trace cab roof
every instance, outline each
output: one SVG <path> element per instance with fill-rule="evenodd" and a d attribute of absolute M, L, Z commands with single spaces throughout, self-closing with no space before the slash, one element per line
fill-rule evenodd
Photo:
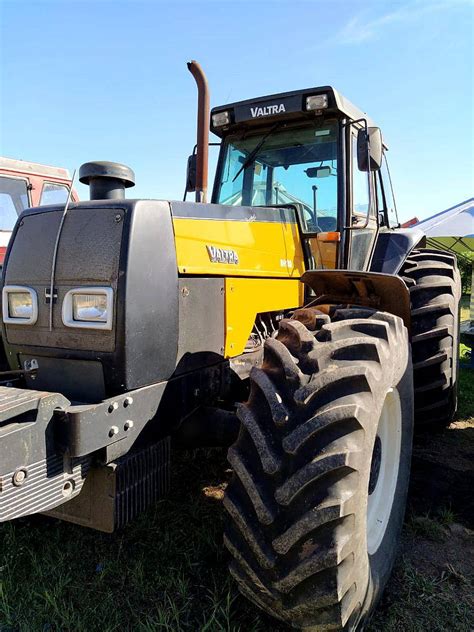
<path fill-rule="evenodd" d="M 266 124 L 267 120 L 271 123 L 282 119 L 293 120 L 300 118 L 315 117 L 315 111 L 307 111 L 306 106 L 306 98 L 315 95 L 327 95 L 327 107 L 322 110 L 318 110 L 317 114 L 327 113 L 343 115 L 351 120 L 366 119 L 369 128 L 376 125 L 368 116 L 334 88 L 330 86 L 323 86 L 269 95 L 215 107 L 211 112 L 211 129 L 213 133 L 222 138 L 229 133 L 245 127 L 258 127 Z M 213 125 L 213 114 L 229 111 L 230 121 L 229 125 L 217 126 Z"/>
<path fill-rule="evenodd" d="M 0 172 L 11 172 L 15 174 L 44 176 L 57 179 L 66 180 L 70 181 L 70 176 L 68 170 L 64 168 L 47 165 L 26 161 L 4 157 L 0 156 Z"/>

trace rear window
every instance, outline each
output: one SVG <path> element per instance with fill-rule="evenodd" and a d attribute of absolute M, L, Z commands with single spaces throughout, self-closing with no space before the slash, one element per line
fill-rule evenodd
<path fill-rule="evenodd" d="M 11 231 L 19 215 L 29 206 L 28 201 L 27 181 L 20 179 L 0 176 L 0 231 Z"/>
<path fill-rule="evenodd" d="M 45 183 L 43 187 L 40 201 L 40 205 L 61 204 L 66 203 L 68 195 L 68 188 L 64 185 L 52 183 Z"/>

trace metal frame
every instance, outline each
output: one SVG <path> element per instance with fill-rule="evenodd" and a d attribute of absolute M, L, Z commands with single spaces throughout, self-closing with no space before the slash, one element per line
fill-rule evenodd
<path fill-rule="evenodd" d="M 59 411 L 55 411 L 55 437 L 58 445 L 66 453 L 74 457 L 79 457 L 87 455 L 107 447 L 114 446 L 113 458 L 117 458 L 128 452 L 140 433 L 149 421 L 155 417 L 165 389 L 167 382 L 161 382 L 108 399 L 96 404 L 70 405 Z"/>

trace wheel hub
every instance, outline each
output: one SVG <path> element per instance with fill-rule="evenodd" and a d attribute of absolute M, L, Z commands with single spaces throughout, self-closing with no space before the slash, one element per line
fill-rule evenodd
<path fill-rule="evenodd" d="M 375 439 L 374 447 L 372 457 L 370 475 L 368 492 L 370 496 L 374 491 L 376 487 L 379 478 L 382 456 L 382 443 L 379 435 L 377 435 Z"/>

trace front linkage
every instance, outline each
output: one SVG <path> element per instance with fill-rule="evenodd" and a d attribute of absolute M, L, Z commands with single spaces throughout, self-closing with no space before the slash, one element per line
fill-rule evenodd
<path fill-rule="evenodd" d="M 97 404 L 74 405 L 62 394 L 2 386 L 0 390 L 0 522 L 36 513 L 49 511 L 78 496 L 89 473 L 87 484 L 81 496 L 82 504 L 92 495 L 97 496 L 97 485 L 101 479 L 108 489 L 112 483 L 115 488 L 128 470 L 130 492 L 133 483 L 144 488 L 133 492 L 136 509 L 123 508 L 129 520 L 168 490 L 169 482 L 169 438 L 148 443 L 145 448 L 136 450 L 126 456 L 146 424 L 155 417 L 166 385 L 166 381 L 108 399 Z M 106 521 L 103 509 L 97 525 L 88 511 L 89 523 L 84 520 L 84 512 L 77 512 L 76 521 L 109 531 L 125 521 L 118 503 L 124 500 L 117 487 L 114 491 L 115 502 Z M 147 476 L 143 477 L 140 470 L 140 460 L 147 465 Z M 140 501 L 140 493 L 148 498 L 146 503 Z M 72 514 L 68 519 L 73 519 L 75 503 L 71 503 Z M 103 499 L 108 494 L 99 494 Z"/>

